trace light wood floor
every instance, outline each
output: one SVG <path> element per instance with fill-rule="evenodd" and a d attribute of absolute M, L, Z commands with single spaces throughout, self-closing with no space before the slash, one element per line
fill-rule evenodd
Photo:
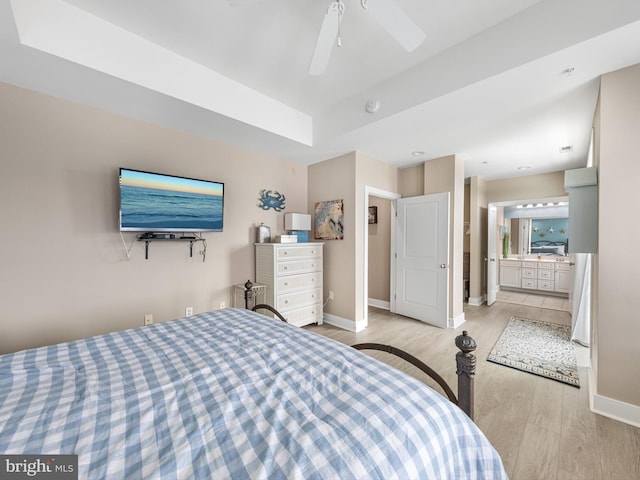
<path fill-rule="evenodd" d="M 458 329 L 441 329 L 375 308 L 369 309 L 369 327 L 362 332 L 353 333 L 328 325 L 305 327 L 311 330 L 344 343 L 376 342 L 391 344 L 412 353 L 434 368 L 456 389 L 454 338 L 465 329 L 478 343 L 475 403 L 477 424 L 499 452 L 511 480 L 529 479 L 534 480 L 627 480 L 640 479 L 640 429 L 594 414 L 589 410 L 586 371 L 580 370 L 581 389 L 488 362 L 486 358 L 511 316 L 515 315 L 570 325 L 570 315 L 566 312 L 522 305 L 497 302 L 492 306 L 467 306 L 465 310 L 466 323 Z M 381 359 L 387 354 L 378 352 L 367 352 Z M 406 371 L 424 380 L 420 372 Z M 397 364 L 392 359 L 386 358 L 390 363 Z"/>

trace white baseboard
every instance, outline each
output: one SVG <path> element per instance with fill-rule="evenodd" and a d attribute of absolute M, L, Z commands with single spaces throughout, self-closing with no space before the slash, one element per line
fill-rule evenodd
<path fill-rule="evenodd" d="M 640 406 L 630 404 L 603 396 L 595 393 L 595 387 L 596 383 L 592 368 L 588 368 L 588 374 L 589 392 L 590 408 L 592 412 L 596 413 L 630 425 L 636 427 L 640 427 Z"/>
<path fill-rule="evenodd" d="M 324 322 L 342 329 L 352 332 L 358 332 L 365 329 L 368 323 L 366 320 L 362 320 L 359 322 L 355 322 L 352 320 L 341 317 L 326 312 L 323 314 Z"/>
<path fill-rule="evenodd" d="M 476 306 L 481 306 L 486 300 L 486 295 L 482 295 L 481 297 L 469 297 L 468 302 L 469 305 Z"/>
<path fill-rule="evenodd" d="M 368 300 L 368 305 L 374 307 L 386 310 L 390 310 L 390 302 L 388 301 L 381 300 L 370 298 Z"/>
<path fill-rule="evenodd" d="M 466 320 L 465 317 L 465 313 L 463 312 L 458 316 L 454 318 L 449 318 L 448 321 L 448 328 L 453 328 L 453 329 L 457 328 L 463 324 L 464 324 Z"/>

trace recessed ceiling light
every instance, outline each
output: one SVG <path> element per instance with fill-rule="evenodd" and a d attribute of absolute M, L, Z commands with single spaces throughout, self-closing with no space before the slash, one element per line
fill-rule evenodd
<path fill-rule="evenodd" d="M 570 76 L 575 70 L 575 67 L 568 67 L 564 69 L 563 69 L 561 73 L 562 74 L 566 76 Z"/>
<path fill-rule="evenodd" d="M 417 157 L 420 156 L 424 155 L 425 152 L 423 151 L 414 151 L 413 150 L 412 155 Z"/>
<path fill-rule="evenodd" d="M 516 170 L 520 170 L 519 171 L 531 169 L 531 166 L 520 166 L 516 168 L 518 169 Z"/>
<path fill-rule="evenodd" d="M 564 145 L 566 146 L 561 146 L 559 149 L 560 153 L 569 153 L 573 151 L 573 145 Z"/>
<path fill-rule="evenodd" d="M 487 166 L 488 164 L 488 162 L 487 161 L 483 161 L 482 164 L 482 166 Z"/>

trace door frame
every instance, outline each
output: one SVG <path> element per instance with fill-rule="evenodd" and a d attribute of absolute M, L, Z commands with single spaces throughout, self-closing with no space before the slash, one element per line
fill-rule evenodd
<path fill-rule="evenodd" d="M 558 196 L 556 197 L 542 197 L 530 199 L 526 199 L 502 201 L 489 202 L 487 206 L 488 210 L 493 206 L 498 207 L 514 206 L 520 204 L 543 203 L 563 201 L 568 202 L 570 197 L 566 196 Z M 496 252 L 491 252 L 487 251 L 487 272 L 484 274 L 487 276 L 486 280 L 487 284 L 487 297 L 488 299 L 490 284 L 489 286 L 488 278 L 489 263 L 492 253 L 496 256 L 495 266 L 496 270 L 496 292 L 500 290 L 499 285 L 500 280 L 499 277 L 499 269 L 498 264 L 501 257 L 498 253 L 496 243 Z M 489 236 L 491 229 L 495 232 L 497 228 L 497 217 L 496 220 L 492 225 L 489 221 L 487 236 Z M 487 245 L 487 249 L 489 250 L 489 245 Z M 487 305 L 489 305 L 487 299 L 484 300 L 487 301 Z"/>
<path fill-rule="evenodd" d="M 368 326 L 368 273 L 369 251 L 368 238 L 369 226 L 367 221 L 368 217 L 369 196 L 373 196 L 391 200 L 391 222 L 395 218 L 396 210 L 396 206 L 394 200 L 401 198 L 400 194 L 365 185 L 364 192 L 364 198 L 362 214 L 363 222 L 363 228 L 362 232 L 363 238 L 363 303 L 362 307 L 363 315 L 363 319 L 362 323 L 358 322 L 358 331 Z M 394 259 L 392 253 L 395 249 L 395 233 L 390 223 L 391 234 L 390 249 L 389 254 L 391 265 L 391 273 L 395 265 Z M 395 287 L 393 275 L 391 275 L 391 292 Z"/>

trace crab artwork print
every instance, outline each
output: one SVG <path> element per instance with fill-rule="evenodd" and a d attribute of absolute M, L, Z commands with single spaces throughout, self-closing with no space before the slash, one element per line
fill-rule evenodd
<path fill-rule="evenodd" d="M 277 212 L 282 212 L 285 208 L 285 195 L 275 191 L 263 189 L 260 193 L 259 201 L 258 206 L 264 210 L 273 209 Z"/>

